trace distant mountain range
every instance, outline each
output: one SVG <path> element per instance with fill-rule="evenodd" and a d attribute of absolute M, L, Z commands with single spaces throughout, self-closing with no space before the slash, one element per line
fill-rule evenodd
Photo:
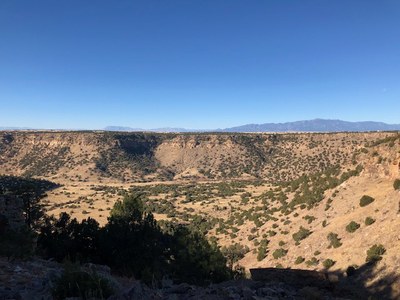
<path fill-rule="evenodd" d="M 400 130 L 400 124 L 389 124 L 381 122 L 366 121 L 360 122 L 351 122 L 339 120 L 319 119 L 312 120 L 308 120 L 282 123 L 249 124 L 240 126 L 222 129 L 209 130 L 177 128 L 169 128 L 145 129 L 125 127 L 115 126 L 108 126 L 103 130 L 110 131 L 123 131 L 130 132 L 139 131 L 162 132 L 345 132 L 384 131 Z"/>
<path fill-rule="evenodd" d="M 360 122 L 351 122 L 339 120 L 321 119 L 315 119 L 309 120 L 291 122 L 279 123 L 250 124 L 222 129 L 197 129 L 175 128 L 170 127 L 150 129 L 134 128 L 123 126 L 106 126 L 103 130 L 108 131 L 131 132 L 141 132 L 145 131 L 150 132 L 173 132 L 177 133 L 192 132 L 348 132 L 385 131 L 393 131 L 400 130 L 400 124 L 389 124 L 381 122 L 366 121 Z M 0 127 L 0 130 L 41 130 L 25 127 Z M 67 130 L 65 129 L 57 129 L 60 130 Z"/>

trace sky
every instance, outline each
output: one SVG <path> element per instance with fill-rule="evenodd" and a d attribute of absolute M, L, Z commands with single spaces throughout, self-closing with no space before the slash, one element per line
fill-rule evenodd
<path fill-rule="evenodd" d="M 84 0 L 0 0 L 0 126 L 10 126 L 55 129 L 99 129 L 112 125 L 140 128 L 178 127 L 204 129 L 223 128 L 252 123 L 281 122 L 322 118 L 352 121 L 381 121 L 389 123 L 400 123 L 400 1 L 396 0 L 208 0 L 144 0 L 140 1 Z"/>

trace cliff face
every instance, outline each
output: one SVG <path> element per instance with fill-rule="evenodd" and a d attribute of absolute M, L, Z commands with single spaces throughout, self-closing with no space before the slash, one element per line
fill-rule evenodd
<path fill-rule="evenodd" d="M 344 168 L 354 163 L 354 155 L 369 142 L 392 135 L 392 133 L 348 133 L 326 134 L 176 134 L 85 132 L 1 132 L 0 137 L 0 173 L 5 174 L 52 177 L 79 176 L 81 180 L 99 178 L 128 181 L 147 180 L 167 180 L 185 178 L 221 179 L 226 178 L 261 178 L 271 181 L 283 181 L 293 179 L 302 174 L 314 173 L 339 165 Z"/>

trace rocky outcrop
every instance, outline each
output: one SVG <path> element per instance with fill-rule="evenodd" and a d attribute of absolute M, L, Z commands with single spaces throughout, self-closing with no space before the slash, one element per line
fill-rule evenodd
<path fill-rule="evenodd" d="M 108 300 L 134 300 L 138 299 L 149 300 L 195 299 L 234 300 L 243 299 L 247 300 L 276 299 L 339 299 L 334 296 L 329 288 L 309 283 L 301 286 L 294 281 L 285 279 L 269 281 L 257 281 L 248 279 L 227 281 L 222 283 L 205 286 L 190 285 L 186 283 L 175 283 L 167 279 L 162 281 L 160 285 L 152 288 L 137 280 L 113 276 L 107 266 L 88 264 L 81 266 L 82 272 L 95 273 L 104 278 L 108 279 L 116 292 Z M 0 257 L 0 300 L 11 299 L 29 300 L 36 299 L 53 299 L 52 292 L 56 279 L 60 277 L 63 271 L 63 266 L 55 262 L 38 259 L 34 259 L 27 261 L 8 261 Z"/>

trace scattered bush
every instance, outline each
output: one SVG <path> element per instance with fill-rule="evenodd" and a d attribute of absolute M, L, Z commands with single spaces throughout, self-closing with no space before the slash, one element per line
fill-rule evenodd
<path fill-rule="evenodd" d="M 298 256 L 295 261 L 294 263 L 297 265 L 298 264 L 300 264 L 304 262 L 305 260 L 305 258 L 300 256 Z"/>
<path fill-rule="evenodd" d="M 311 231 L 303 227 L 300 227 L 299 231 L 295 233 L 292 235 L 293 239 L 297 242 L 299 242 L 304 239 L 308 237 L 311 233 Z"/>
<path fill-rule="evenodd" d="M 258 249 L 258 251 L 257 260 L 260 261 L 264 259 L 267 255 L 267 247 L 269 243 L 269 240 L 265 239 L 263 239 L 262 241 L 261 239 L 260 245 Z"/>
<path fill-rule="evenodd" d="M 272 256 L 273 254 L 274 259 L 278 259 L 282 257 L 286 256 L 286 255 L 288 251 L 288 250 L 281 248 L 277 249 L 273 252 Z"/>
<path fill-rule="evenodd" d="M 371 248 L 367 250 L 367 253 L 366 262 L 377 262 L 381 260 L 383 255 L 386 253 L 386 250 L 383 245 L 379 244 L 380 245 L 376 244 L 371 247 Z"/>
<path fill-rule="evenodd" d="M 360 200 L 360 207 L 364 207 L 375 201 L 376 200 L 372 197 L 367 195 L 363 195 Z"/>
<path fill-rule="evenodd" d="M 323 261 L 323 265 L 325 269 L 328 269 L 332 267 L 336 262 L 331 259 L 327 259 Z"/>
<path fill-rule="evenodd" d="M 400 179 L 396 179 L 393 184 L 394 189 L 396 190 L 400 190 Z"/>
<path fill-rule="evenodd" d="M 262 261 L 267 255 L 267 249 L 264 247 L 259 247 L 258 251 L 257 258 L 258 261 Z"/>
<path fill-rule="evenodd" d="M 376 220 L 370 217 L 366 217 L 365 221 L 365 225 L 370 226 L 368 225 L 372 225 L 375 221 Z"/>
<path fill-rule="evenodd" d="M 305 264 L 309 267 L 313 266 L 317 266 L 319 264 L 319 260 L 315 257 L 312 257 L 311 259 L 305 262 Z"/>
<path fill-rule="evenodd" d="M 350 233 L 352 233 L 356 231 L 358 229 L 359 229 L 360 226 L 361 225 L 353 221 L 351 221 L 346 227 L 346 231 Z"/>
<path fill-rule="evenodd" d="M 228 264 L 229 267 L 232 271 L 234 267 L 234 264 L 244 257 L 246 253 L 250 252 L 249 251 L 249 248 L 242 245 L 238 243 L 234 243 L 227 247 L 225 245 L 221 250 L 222 254 L 226 257 Z"/>
<path fill-rule="evenodd" d="M 328 241 L 330 241 L 330 246 L 329 244 L 328 248 L 334 247 L 332 248 L 337 248 L 341 246 L 342 245 L 341 240 L 338 236 L 338 234 L 334 233 L 330 232 L 327 237 Z"/>

